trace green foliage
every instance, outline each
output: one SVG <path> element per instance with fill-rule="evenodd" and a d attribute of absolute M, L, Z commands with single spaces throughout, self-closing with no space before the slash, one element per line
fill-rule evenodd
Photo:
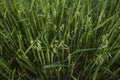
<path fill-rule="evenodd" d="M 120 38 L 120 0 L 0 0 L 0 79 L 3 80 L 57 80 L 113 80 L 119 80 L 120 78 Z"/>

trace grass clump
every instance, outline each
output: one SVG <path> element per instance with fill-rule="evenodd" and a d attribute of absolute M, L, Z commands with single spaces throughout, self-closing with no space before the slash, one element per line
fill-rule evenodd
<path fill-rule="evenodd" d="M 120 78 L 120 38 L 120 0 L 110 0 L 112 1 L 106 0 L 0 0 L 0 79 L 19 80 L 56 80 L 54 79 L 61 80 L 119 80 Z"/>

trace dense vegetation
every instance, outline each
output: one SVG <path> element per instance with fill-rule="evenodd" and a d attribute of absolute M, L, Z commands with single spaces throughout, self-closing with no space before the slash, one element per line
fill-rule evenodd
<path fill-rule="evenodd" d="M 0 80 L 120 80 L 120 0 L 0 0 Z"/>

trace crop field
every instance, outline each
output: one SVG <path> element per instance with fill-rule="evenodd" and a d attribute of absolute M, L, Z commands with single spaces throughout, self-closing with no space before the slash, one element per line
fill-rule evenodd
<path fill-rule="evenodd" d="M 0 80 L 120 80 L 120 0 L 0 0 Z"/>

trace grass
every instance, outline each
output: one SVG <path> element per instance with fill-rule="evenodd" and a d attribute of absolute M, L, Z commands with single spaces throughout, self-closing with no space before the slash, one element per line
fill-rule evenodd
<path fill-rule="evenodd" d="M 119 80 L 120 78 L 120 38 L 120 1 L 118 0 L 0 0 L 0 79 L 3 80 L 61 80 Z"/>

